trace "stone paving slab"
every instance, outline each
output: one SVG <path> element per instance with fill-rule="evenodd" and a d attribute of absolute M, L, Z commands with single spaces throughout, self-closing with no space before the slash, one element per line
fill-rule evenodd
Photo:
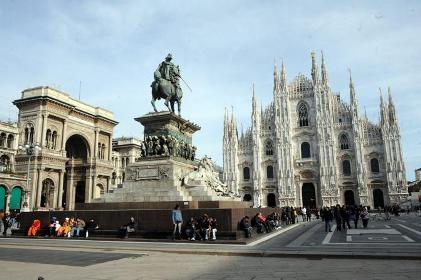
<path fill-rule="evenodd" d="M 12 261 L 26 263 L 48 264 L 59 265 L 75 266 L 79 267 L 84 266 L 88 266 L 96 264 L 134 256 L 141 257 L 141 255 L 136 255 L 124 253 L 105 253 L 74 251 L 31 249 L 11 248 L 1 248 L 0 253 L 0 262 L 5 261 Z M 2 279 L 1 273 L 0 275 L 0 279 Z"/>
<path fill-rule="evenodd" d="M 41 275 L 47 280 L 59 279 L 66 280 L 82 279 L 87 280 L 120 280 L 181 279 L 185 280 L 194 279 L 272 279 L 298 279 L 302 280 L 311 279 L 379 279 L 384 280 L 419 279 L 421 261 L 383 260 L 343 260 L 339 259 L 334 261 L 325 259 L 315 260 L 302 259 L 298 262 L 294 259 L 261 258 L 257 257 L 210 256 L 190 255 L 179 255 L 160 253 L 151 253 L 140 258 L 127 258 L 76 268 L 71 266 L 31 263 L 25 263 L 25 269 L 22 269 L 22 263 L 11 261 L 0 261 L 1 279 L 35 280 Z"/>
<path fill-rule="evenodd" d="M 400 232 L 395 229 L 391 228 L 380 229 L 380 228 L 378 229 L 350 229 L 346 230 L 346 233 L 350 235 L 363 234 L 394 234 L 398 235 L 401 234 Z"/>

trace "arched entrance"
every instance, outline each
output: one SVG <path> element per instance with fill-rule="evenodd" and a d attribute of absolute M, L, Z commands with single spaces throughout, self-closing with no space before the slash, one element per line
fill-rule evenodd
<path fill-rule="evenodd" d="M 84 137 L 80 135 L 73 135 L 67 140 L 65 145 L 66 153 L 68 160 L 66 163 L 65 181 L 66 185 L 65 190 L 63 196 L 63 204 L 65 200 L 66 209 L 73 209 L 75 203 L 84 203 L 88 197 L 85 196 L 86 190 L 86 174 L 88 162 L 87 160 L 90 154 L 89 146 L 88 143 Z"/>
<path fill-rule="evenodd" d="M 22 188 L 18 186 L 15 186 L 12 190 L 11 194 L 10 205 L 10 210 L 14 210 L 16 212 L 20 211 L 21 207 L 22 199 Z"/>
<path fill-rule="evenodd" d="M 276 197 L 274 193 L 269 193 L 267 196 L 267 207 L 276 207 Z"/>
<path fill-rule="evenodd" d="M 315 188 L 313 184 L 314 183 L 304 183 L 302 187 L 302 206 L 306 207 L 307 209 L 311 209 L 316 208 L 316 197 Z"/>
<path fill-rule="evenodd" d="M 378 207 L 384 208 L 384 200 L 383 191 L 380 189 L 374 189 L 373 192 L 373 201 L 374 207 L 375 209 L 380 208 Z"/>
<path fill-rule="evenodd" d="M 243 198 L 243 201 L 251 201 L 252 200 L 252 196 L 249 194 L 245 194 Z"/>
<path fill-rule="evenodd" d="M 41 197 L 40 207 L 44 207 L 49 208 L 54 207 L 54 201 L 53 203 L 54 197 L 54 183 L 49 177 L 42 182 L 42 186 Z"/>
<path fill-rule="evenodd" d="M 354 192 L 351 190 L 346 190 L 344 193 L 344 197 L 345 205 L 350 206 L 351 206 L 355 205 Z"/>
<path fill-rule="evenodd" d="M 1 185 L 0 186 L 0 211 L 4 211 L 6 208 L 6 196 L 7 190 L 5 186 Z"/>

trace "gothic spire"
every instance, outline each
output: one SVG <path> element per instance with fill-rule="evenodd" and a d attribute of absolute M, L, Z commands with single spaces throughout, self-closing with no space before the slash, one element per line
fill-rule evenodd
<path fill-rule="evenodd" d="M 274 86 L 273 91 L 276 92 L 278 91 L 279 87 L 279 79 L 277 65 L 275 61 L 274 68 L 274 74 L 273 72 L 274 80 Z"/>
<path fill-rule="evenodd" d="M 324 61 L 324 58 L 323 51 L 321 51 L 321 72 L 322 84 L 326 86 L 328 86 L 328 76 L 326 68 Z"/>
<path fill-rule="evenodd" d="M 314 86 L 315 85 L 319 83 L 319 76 L 318 69 L 316 61 L 315 52 L 311 52 L 312 62 L 312 66 L 311 73 Z"/>
<path fill-rule="evenodd" d="M 281 85 L 282 89 L 286 89 L 287 83 L 286 73 L 286 69 L 283 60 L 282 62 L 281 77 Z"/>
<path fill-rule="evenodd" d="M 389 85 L 388 90 L 388 94 L 389 102 L 389 106 L 394 106 L 393 99 L 392 98 L 391 89 Z"/>
<path fill-rule="evenodd" d="M 351 104 L 353 104 L 357 101 L 356 98 L 354 83 L 353 84 L 351 69 L 348 69 L 349 73 L 349 80 L 350 96 L 350 100 Z"/>
<path fill-rule="evenodd" d="M 224 138 L 227 137 L 228 133 L 228 122 L 229 124 L 228 116 L 228 112 L 226 107 L 225 106 L 224 119 Z"/>
<path fill-rule="evenodd" d="M 380 118 L 381 124 L 385 124 L 386 122 L 385 105 L 382 92 L 381 89 L 382 88 L 379 88 L 380 98 Z"/>
<path fill-rule="evenodd" d="M 252 87 L 252 109 L 254 115 L 257 111 L 257 103 L 255 93 L 255 85 L 253 82 Z"/>
<path fill-rule="evenodd" d="M 396 118 L 395 110 L 395 106 L 392 98 L 391 89 L 392 88 L 388 87 L 388 94 L 389 102 L 388 106 L 389 114 L 389 121 L 391 124 L 395 122 Z"/>

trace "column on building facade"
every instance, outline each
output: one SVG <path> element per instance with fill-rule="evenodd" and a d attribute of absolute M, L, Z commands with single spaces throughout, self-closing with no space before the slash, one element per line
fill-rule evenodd
<path fill-rule="evenodd" d="M 37 171 L 37 175 L 36 186 L 37 192 L 36 207 L 41 207 L 41 203 L 42 189 L 42 182 L 41 169 L 40 167 Z"/>
<path fill-rule="evenodd" d="M 104 187 L 104 193 L 108 193 L 110 189 L 111 183 L 111 178 L 109 177 L 108 176 L 106 182 L 107 180 L 107 186 Z"/>
<path fill-rule="evenodd" d="M 108 160 L 111 161 L 112 155 L 112 134 L 109 134 L 109 138 L 108 149 Z M 134 158 L 133 161 L 134 163 Z"/>
<path fill-rule="evenodd" d="M 63 191 L 65 186 L 64 185 L 64 172 L 63 170 L 59 170 L 59 175 L 58 192 L 58 197 L 56 207 L 61 208 L 62 206 Z"/>
<path fill-rule="evenodd" d="M 58 195 L 60 186 L 60 182 L 59 181 L 57 182 L 56 183 L 54 187 L 53 200 L 53 201 L 52 205 L 49 205 L 50 208 L 55 208 L 57 207 Z"/>
<path fill-rule="evenodd" d="M 73 168 L 69 168 L 69 170 L 67 176 L 67 186 L 65 186 L 66 188 L 66 210 L 73 210 L 74 208 L 74 187 L 75 189 L 74 182 L 74 172 Z"/>
<path fill-rule="evenodd" d="M 42 123 L 41 136 L 40 143 L 41 147 L 45 147 L 46 145 L 46 134 L 47 126 L 48 114 L 42 114 Z"/>
<path fill-rule="evenodd" d="M 63 123 L 63 125 L 61 139 L 62 140 L 61 143 L 61 149 L 63 156 L 66 156 L 65 148 L 67 131 L 67 122 L 64 118 Z"/>
<path fill-rule="evenodd" d="M 6 198 L 5 210 L 6 214 L 8 212 L 10 212 L 10 205 L 11 193 L 11 189 L 9 192 L 7 189 Z M 2 234 L 1 232 L 0 234 Z"/>
<path fill-rule="evenodd" d="M 98 156 L 98 149 L 99 133 L 99 129 L 97 128 L 95 128 L 94 146 L 94 155 L 92 155 L 92 158 L 97 158 Z"/>
<path fill-rule="evenodd" d="M 96 171 L 95 171 L 92 173 L 91 180 L 93 188 L 96 188 L 97 182 L 97 178 Z"/>
<path fill-rule="evenodd" d="M 93 169 L 89 168 L 86 173 L 85 180 L 86 184 L 85 189 L 85 203 L 88 203 L 92 201 L 93 195 L 95 192 L 95 187 L 92 183 L 92 170 Z"/>

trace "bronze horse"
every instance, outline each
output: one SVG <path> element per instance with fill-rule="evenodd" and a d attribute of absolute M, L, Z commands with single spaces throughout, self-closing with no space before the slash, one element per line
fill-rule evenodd
<path fill-rule="evenodd" d="M 152 98 L 151 103 L 153 107 L 155 112 L 158 112 L 155 105 L 156 100 L 164 99 L 165 101 L 164 103 L 170 112 L 175 112 L 174 107 L 174 103 L 177 102 L 178 108 L 178 115 L 181 115 L 181 107 L 182 91 L 180 87 L 176 87 L 172 82 L 165 79 L 162 79 L 159 71 L 155 71 L 154 75 L 156 79 L 152 83 L 151 88 L 152 86 Z"/>

